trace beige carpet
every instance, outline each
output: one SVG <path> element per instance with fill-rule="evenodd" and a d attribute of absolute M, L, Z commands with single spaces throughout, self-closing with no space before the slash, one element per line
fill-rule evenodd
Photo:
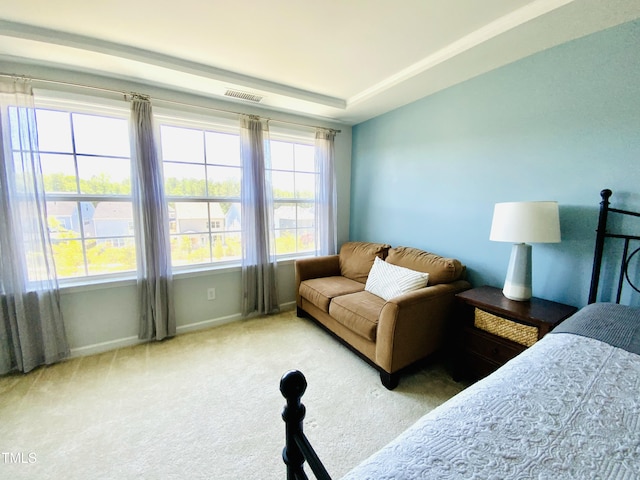
<path fill-rule="evenodd" d="M 24 375 L 0 376 L 0 478 L 23 479 L 286 479 L 281 453 L 284 443 L 284 425 L 280 417 L 285 401 L 278 390 L 281 375 L 292 368 L 304 372 L 309 385 L 303 401 L 307 408 L 304 430 L 335 480 L 386 443 L 427 412 L 461 390 L 463 386 L 452 381 L 442 366 L 426 366 L 402 377 L 399 387 L 390 393 L 380 383 L 378 373 L 309 320 L 299 319 L 291 311 L 279 315 L 234 323 L 204 331 L 181 335 L 169 341 L 126 348 L 95 356 L 78 358 Z"/>

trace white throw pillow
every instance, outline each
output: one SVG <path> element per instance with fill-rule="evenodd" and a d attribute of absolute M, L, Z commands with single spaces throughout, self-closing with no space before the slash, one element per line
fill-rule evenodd
<path fill-rule="evenodd" d="M 404 293 L 422 288 L 427 285 L 429 274 L 415 271 L 410 269 L 390 264 L 376 257 L 367 279 L 365 286 L 365 290 L 386 300 L 388 300 Z"/>

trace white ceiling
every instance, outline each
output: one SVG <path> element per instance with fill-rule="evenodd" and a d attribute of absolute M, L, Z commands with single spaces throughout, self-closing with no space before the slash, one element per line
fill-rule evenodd
<path fill-rule="evenodd" d="M 640 0 L 217 0 L 103 0 L 99 2 L 72 0 L 0 0 L 0 73 L 22 73 L 3 71 L 2 61 L 51 66 L 94 73 L 219 98 L 230 88 L 263 96 L 260 105 L 279 110 L 355 124 L 485 72 L 541 50 L 640 17 Z"/>

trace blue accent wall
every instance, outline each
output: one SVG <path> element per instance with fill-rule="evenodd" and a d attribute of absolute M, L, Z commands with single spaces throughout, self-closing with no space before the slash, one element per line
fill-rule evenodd
<path fill-rule="evenodd" d="M 476 286 L 486 284 L 502 287 L 512 245 L 488 241 L 494 203 L 508 201 L 553 200 L 559 201 L 562 241 L 558 244 L 534 244 L 533 249 L 533 291 L 535 296 L 583 307 L 587 301 L 600 193 L 603 188 L 613 189 L 612 206 L 640 211 L 640 21 L 634 21 L 552 48 L 490 72 L 353 127 L 353 135 L 350 239 L 419 247 L 441 255 L 459 258 L 468 268 L 470 281 Z"/>

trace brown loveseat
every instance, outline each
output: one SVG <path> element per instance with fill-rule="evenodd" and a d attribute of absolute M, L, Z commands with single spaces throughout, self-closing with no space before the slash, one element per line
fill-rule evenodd
<path fill-rule="evenodd" d="M 299 316 L 310 316 L 371 362 L 380 372 L 382 383 L 389 389 L 396 388 L 401 369 L 436 352 L 443 345 L 445 325 L 452 313 L 455 294 L 471 287 L 465 279 L 465 267 L 456 259 L 446 258 L 414 248 L 406 247 L 393 248 L 385 244 L 358 242 L 348 242 L 341 247 L 339 255 L 309 258 L 296 261 L 297 310 Z M 386 300 L 366 290 L 367 280 L 376 257 L 387 262 L 375 266 L 403 271 L 391 265 L 429 274 L 427 286 L 415 289 Z M 403 282 L 391 282 L 393 287 Z"/>

